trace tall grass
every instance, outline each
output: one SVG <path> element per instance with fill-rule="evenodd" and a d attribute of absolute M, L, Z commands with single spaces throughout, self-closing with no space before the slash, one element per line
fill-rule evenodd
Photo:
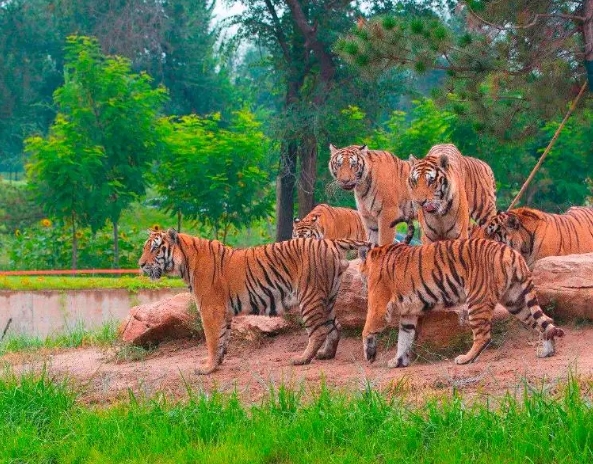
<path fill-rule="evenodd" d="M 12 352 L 34 350 L 42 348 L 74 348 L 84 346 L 105 346 L 113 344 L 118 338 L 116 322 L 108 322 L 96 329 L 87 329 L 81 324 L 77 324 L 65 332 L 43 338 L 27 335 L 11 334 L 7 334 L 3 340 L 0 340 L 0 356 L 7 353 Z"/>
<path fill-rule="evenodd" d="M 390 399 L 369 388 L 361 393 L 349 395 L 333 392 L 324 387 L 311 399 L 300 392 L 280 387 L 260 404 L 252 406 L 242 405 L 236 396 L 207 395 L 189 391 L 189 400 L 182 402 L 172 402 L 163 396 L 140 400 L 130 394 L 130 401 L 105 408 L 87 407 L 76 402 L 76 395 L 67 384 L 54 381 L 45 373 L 37 377 L 29 375 L 19 378 L 7 373 L 0 380 L 0 462 L 58 462 L 259 463 L 282 462 L 306 463 L 427 462 L 433 463 L 592 462 L 593 414 L 590 401 L 574 379 L 569 380 L 561 395 L 554 397 L 542 392 L 526 391 L 522 398 L 506 397 L 494 407 L 485 402 L 466 402 L 459 396 L 430 400 L 423 406 L 409 406 L 401 398 Z"/>

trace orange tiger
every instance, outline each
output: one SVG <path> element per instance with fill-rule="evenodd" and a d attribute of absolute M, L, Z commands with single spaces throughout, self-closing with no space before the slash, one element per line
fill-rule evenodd
<path fill-rule="evenodd" d="M 294 365 L 308 364 L 316 354 L 318 359 L 329 359 L 335 356 L 340 336 L 341 327 L 335 316 L 333 308 L 343 273 L 348 266 L 348 261 L 340 257 L 348 250 L 356 250 L 368 243 L 348 240 L 330 240 L 298 239 L 245 249 L 233 249 L 217 241 L 193 237 L 171 229 L 167 231 L 152 231 L 145 243 L 139 263 L 141 270 L 153 279 L 157 279 L 166 274 L 181 275 L 193 294 L 200 313 L 208 351 L 208 362 L 196 372 L 204 375 L 213 372 L 221 363 L 226 352 L 232 316 L 242 313 L 276 315 L 298 304 L 309 339 L 307 347 L 301 356 L 293 360 Z"/>
<path fill-rule="evenodd" d="M 447 240 L 419 246 L 400 244 L 373 248 L 369 251 L 362 250 L 361 274 L 368 288 L 368 308 L 366 321 L 363 331 L 363 343 L 365 358 L 372 363 L 375 359 L 377 350 L 377 334 L 384 330 L 388 321 L 395 315 L 400 315 L 397 355 L 387 363 L 389 367 L 407 367 L 411 360 L 411 349 L 419 316 L 437 305 L 449 307 L 467 302 L 469 309 L 469 323 L 473 333 L 473 344 L 469 352 L 456 358 L 454 363 L 461 364 L 473 362 L 491 340 L 491 321 L 495 305 L 499 302 L 521 321 L 539 331 L 543 339 L 543 347 L 538 356 L 545 357 L 554 355 L 554 336 L 562 337 L 564 332 L 553 324 L 552 319 L 545 315 L 539 306 L 529 270 L 522 256 L 510 247 L 490 240 L 478 239 L 474 240 Z"/>
<path fill-rule="evenodd" d="M 353 189 L 357 207 L 362 219 L 369 241 L 374 244 L 384 245 L 393 243 L 396 232 L 392 226 L 400 222 L 406 222 L 408 226 L 405 242 L 409 243 L 413 237 L 415 212 L 408 193 L 407 182 L 410 170 L 410 163 L 399 159 L 387 151 L 369 150 L 366 145 L 358 146 L 350 146 L 339 149 L 330 144 L 330 152 L 329 169 L 332 176 L 336 181 L 340 188 L 349 191 Z"/>
<path fill-rule="evenodd" d="M 523 207 L 505 212 L 501 212 L 483 226 L 483 233 L 485 237 L 508 245 L 521 253 L 530 268 L 533 268 L 536 261 L 544 257 L 586 253 L 593 252 L 593 208 L 585 207 L 571 207 L 565 214 L 552 214 L 529 208 Z"/>
<path fill-rule="evenodd" d="M 496 201 L 494 176 L 490 167 L 482 161 L 474 158 L 463 156 L 453 144 L 440 144 L 432 147 L 424 159 L 417 160 L 412 156 L 410 160 L 412 164 L 409 180 L 410 195 L 418 209 L 418 219 L 423 233 L 422 242 L 429 243 L 444 239 L 468 238 L 471 218 L 481 225 L 496 214 Z"/>
<path fill-rule="evenodd" d="M 357 211 L 352 209 L 339 207 L 333 207 L 326 204 L 319 204 L 308 213 L 303 219 L 295 218 L 293 225 L 293 238 L 340 239 L 348 239 L 366 241 L 367 239 L 360 215 Z"/>

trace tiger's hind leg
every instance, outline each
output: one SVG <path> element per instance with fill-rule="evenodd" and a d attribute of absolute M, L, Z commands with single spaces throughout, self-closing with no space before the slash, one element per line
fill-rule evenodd
<path fill-rule="evenodd" d="M 341 335 L 341 326 L 339 322 L 334 318 L 331 322 L 330 328 L 323 345 L 316 355 L 316 359 L 323 360 L 332 359 L 336 356 L 337 349 Z"/>
<path fill-rule="evenodd" d="M 201 318 L 208 352 L 208 359 L 206 365 L 198 367 L 195 372 L 197 375 L 205 375 L 215 371 L 222 362 L 226 353 L 231 326 L 231 316 L 227 312 L 224 306 L 207 306 L 200 309 Z"/>
<path fill-rule="evenodd" d="M 489 344 L 491 340 L 491 331 L 493 310 L 496 303 L 489 301 L 472 302 L 470 301 L 468 305 L 468 319 L 473 335 L 473 343 L 471 348 L 466 354 L 455 357 L 455 364 L 465 364 L 473 362 Z"/>
<path fill-rule="evenodd" d="M 389 368 L 408 367 L 411 361 L 412 347 L 415 338 L 418 319 L 418 316 L 402 316 L 401 315 L 399 325 L 397 354 L 393 359 L 389 360 L 387 364 Z"/>
<path fill-rule="evenodd" d="M 332 354 L 331 351 L 337 347 L 340 332 L 336 330 L 335 317 L 328 319 L 326 307 L 326 299 L 322 297 L 317 293 L 312 292 L 303 296 L 300 304 L 302 317 L 308 336 L 308 344 L 303 354 L 292 361 L 292 365 L 300 365 L 309 364 L 324 343 L 329 345 L 328 352 L 323 354 Z M 330 332 L 335 334 L 330 336 Z"/>

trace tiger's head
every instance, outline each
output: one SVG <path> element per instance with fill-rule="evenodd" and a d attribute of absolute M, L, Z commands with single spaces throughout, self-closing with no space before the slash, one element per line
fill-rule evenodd
<path fill-rule="evenodd" d="M 409 190 L 411 198 L 415 205 L 422 208 L 425 213 L 432 214 L 442 214 L 446 211 L 451 189 L 451 166 L 447 155 L 443 154 L 436 160 L 432 157 L 418 160 L 412 155 L 410 155 L 410 162 L 412 165 L 408 181 Z"/>
<path fill-rule="evenodd" d="M 295 238 L 310 238 L 323 239 L 323 234 L 318 221 L 320 215 L 307 215 L 304 219 L 294 218 L 292 237 Z"/>
<path fill-rule="evenodd" d="M 350 146 L 339 149 L 330 144 L 330 152 L 329 169 L 331 174 L 341 188 L 345 190 L 352 190 L 367 176 L 367 159 L 368 149 L 366 145 L 358 146 Z"/>
<path fill-rule="evenodd" d="M 515 214 L 511 212 L 498 212 L 498 214 L 492 218 L 483 226 L 484 232 L 484 237 L 507 245 L 522 253 L 524 248 L 524 240 L 522 230 L 522 224 L 520 218 Z"/>
<path fill-rule="evenodd" d="M 144 245 L 142 255 L 139 261 L 139 265 L 144 274 L 148 275 L 153 280 L 158 279 L 164 275 L 175 273 L 175 254 L 177 253 L 179 240 L 178 233 L 174 228 L 167 231 L 149 231 L 149 237 Z"/>

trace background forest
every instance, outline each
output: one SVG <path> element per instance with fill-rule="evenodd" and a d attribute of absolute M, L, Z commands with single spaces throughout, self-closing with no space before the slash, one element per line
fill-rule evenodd
<path fill-rule="evenodd" d="M 593 0 L 438 1 L 232 0 L 221 1 L 161 0 L 7 0 L 0 3 L 0 269 L 17 269 L 135 267 L 147 226 L 173 227 L 236 245 L 249 245 L 290 238 L 293 216 L 303 217 L 317 202 L 353 206 L 353 196 L 333 186 L 328 171 L 329 145 L 368 144 L 371 148 L 388 150 L 402 158 L 424 155 L 434 143 L 455 143 L 464 154 L 480 158 L 492 165 L 497 181 L 499 208 L 507 207 L 557 129 L 569 105 L 593 71 Z M 555 213 L 589 201 L 593 160 L 593 106 L 589 93 L 582 100 L 520 203 Z"/>

